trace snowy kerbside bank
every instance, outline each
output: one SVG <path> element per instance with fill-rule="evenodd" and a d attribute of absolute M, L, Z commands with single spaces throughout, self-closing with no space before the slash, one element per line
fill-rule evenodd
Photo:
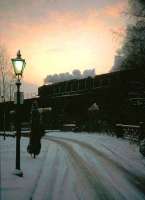
<path fill-rule="evenodd" d="M 15 149 L 16 143 L 15 145 L 16 140 L 15 138 L 7 137 L 6 136 L 6 140 L 3 140 L 3 137 L 0 137 L 0 172 L 1 176 L 0 181 L 0 199 L 3 200 L 28 200 L 30 199 L 35 188 L 42 171 L 43 171 L 43 164 L 44 164 L 48 149 L 48 142 L 43 140 L 42 143 L 42 147 L 41 152 L 37 158 L 35 159 L 31 158 L 31 157 L 27 152 L 27 146 L 29 141 L 28 138 L 21 138 L 21 171 L 22 169 L 24 175 L 23 177 L 19 177 L 15 175 L 13 175 L 13 172 L 15 168 L 15 153 L 16 155 Z"/>

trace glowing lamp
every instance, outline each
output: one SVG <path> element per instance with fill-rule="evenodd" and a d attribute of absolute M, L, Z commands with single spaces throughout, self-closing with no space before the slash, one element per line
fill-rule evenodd
<path fill-rule="evenodd" d="M 23 60 L 21 57 L 20 49 L 19 51 L 18 49 L 17 56 L 16 58 L 13 58 L 11 59 L 13 66 L 16 77 L 17 75 L 19 80 L 19 77 L 21 77 L 23 73 L 23 71 L 25 67 L 26 63 L 24 58 Z"/>

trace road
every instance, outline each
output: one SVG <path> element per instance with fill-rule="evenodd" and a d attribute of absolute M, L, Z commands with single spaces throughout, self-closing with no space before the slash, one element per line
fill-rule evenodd
<path fill-rule="evenodd" d="M 139 159 L 139 163 L 133 164 L 133 160 L 129 159 L 127 152 L 119 154 L 117 150 L 112 149 L 110 144 L 100 141 L 98 138 L 94 143 L 90 142 L 86 139 L 81 140 L 80 138 L 75 136 L 71 137 L 67 137 L 67 134 L 62 136 L 58 134 L 51 134 L 44 137 L 46 141 L 47 139 L 49 143 L 48 154 L 46 160 L 43 167 L 44 167 L 41 177 L 38 183 L 32 199 L 51 200 L 120 200 L 140 200 L 145 199 L 145 175 L 144 170 L 139 166 L 145 167 L 144 163 Z M 124 147 L 127 146 L 126 141 Z"/>

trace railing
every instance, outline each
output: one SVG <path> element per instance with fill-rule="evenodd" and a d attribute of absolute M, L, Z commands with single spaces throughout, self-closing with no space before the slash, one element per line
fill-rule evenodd
<path fill-rule="evenodd" d="M 137 142 L 137 144 L 140 140 L 141 133 L 142 135 L 143 133 L 141 131 L 141 126 L 139 125 L 123 124 L 116 124 L 116 129 L 117 127 L 116 131 L 117 137 L 123 137 L 128 139 L 132 142 Z"/>

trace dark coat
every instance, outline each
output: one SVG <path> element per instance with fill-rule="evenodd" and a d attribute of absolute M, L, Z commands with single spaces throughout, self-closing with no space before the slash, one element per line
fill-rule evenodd
<path fill-rule="evenodd" d="M 40 114 L 38 110 L 39 109 L 33 109 L 31 113 L 31 128 L 30 139 L 29 144 L 27 148 L 28 153 L 32 154 L 37 155 L 40 153 L 41 147 L 41 131 L 40 118 Z"/>

